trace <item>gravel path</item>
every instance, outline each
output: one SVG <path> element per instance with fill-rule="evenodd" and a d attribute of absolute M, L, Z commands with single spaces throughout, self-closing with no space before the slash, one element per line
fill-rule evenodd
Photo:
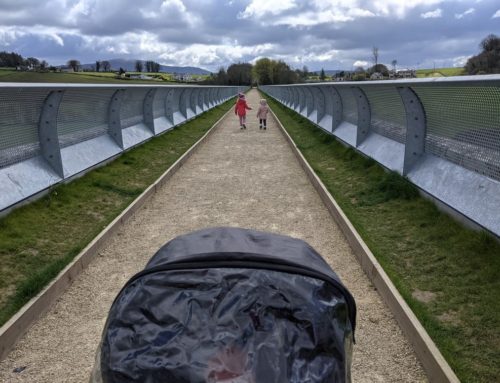
<path fill-rule="evenodd" d="M 255 115 L 259 95 L 254 89 L 248 95 L 249 104 L 254 108 L 248 115 L 248 130 L 240 131 L 235 114 L 229 114 L 210 138 L 166 184 L 163 189 L 153 196 L 109 241 L 96 258 L 43 318 L 34 325 L 7 358 L 0 363 L 0 382 L 86 382 L 94 361 L 95 352 L 111 302 L 128 278 L 141 269 L 158 248 L 173 237 L 196 229 L 213 226 L 236 226 L 279 233 L 300 238 L 308 242 L 325 257 L 355 297 L 358 307 L 358 323 L 352 368 L 354 382 L 427 382 L 426 377 L 413 351 L 389 311 L 361 269 L 345 240 L 303 172 L 273 120 L 268 120 L 268 131 L 259 131 Z M 14 368 L 27 366 L 22 373 L 13 373 Z"/>

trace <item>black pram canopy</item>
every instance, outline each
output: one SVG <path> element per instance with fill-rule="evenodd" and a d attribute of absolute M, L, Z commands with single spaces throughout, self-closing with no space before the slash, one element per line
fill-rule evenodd
<path fill-rule="evenodd" d="M 286 236 L 237 228 L 210 228 L 177 237 L 161 248 L 152 258 L 143 270 L 130 279 L 116 298 L 110 310 L 92 378 L 93 382 L 219 382 L 223 383 L 326 382 L 350 382 L 350 362 L 356 313 L 355 301 L 336 274 L 316 251 L 304 241 Z"/>

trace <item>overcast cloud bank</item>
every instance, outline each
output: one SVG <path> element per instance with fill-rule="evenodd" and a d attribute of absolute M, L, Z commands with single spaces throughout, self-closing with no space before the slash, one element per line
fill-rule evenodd
<path fill-rule="evenodd" d="M 115 1 L 81 0 L 48 0 L 44 2 L 29 0 L 0 0 L 0 50 L 16 51 L 24 56 L 33 56 L 55 65 L 62 64 L 71 58 L 84 62 L 115 58 L 132 58 L 157 61 L 164 65 L 199 66 L 213 71 L 234 62 L 252 62 L 261 57 L 282 59 L 297 69 L 305 64 L 311 69 L 351 69 L 358 63 L 371 64 L 371 47 L 379 46 L 379 62 L 388 64 L 395 58 L 402 67 L 462 66 L 468 57 L 479 52 L 478 44 L 487 34 L 500 32 L 500 9 L 496 0 L 379 0 L 375 1 L 357 0 L 282 0 L 278 1 L 260 0 L 144 0 L 139 2 L 128 0 Z"/>

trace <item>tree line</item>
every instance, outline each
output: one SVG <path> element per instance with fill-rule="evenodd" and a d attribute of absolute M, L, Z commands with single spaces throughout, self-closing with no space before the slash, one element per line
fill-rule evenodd
<path fill-rule="evenodd" d="M 213 73 L 204 83 L 218 85 L 250 85 L 254 84 L 259 85 L 288 84 L 303 82 L 312 74 L 305 65 L 302 69 L 297 69 L 293 70 L 288 64 L 281 60 L 274 60 L 267 58 L 261 58 L 255 62 L 255 64 L 241 62 L 232 64 L 227 68 L 221 67 L 217 73 Z"/>
<path fill-rule="evenodd" d="M 465 66 L 467 73 L 472 75 L 481 74 L 491 74 L 500 73 L 500 38 L 492 33 L 482 40 L 479 46 L 482 50 L 479 54 L 469 58 Z"/>
<path fill-rule="evenodd" d="M 12 52 L 2 51 L 0 54 L 0 67 L 6 67 L 13 68 L 24 67 L 34 69 L 39 69 L 43 70 L 47 68 L 49 64 L 44 60 L 40 60 L 34 57 L 25 58 L 19 54 Z"/>

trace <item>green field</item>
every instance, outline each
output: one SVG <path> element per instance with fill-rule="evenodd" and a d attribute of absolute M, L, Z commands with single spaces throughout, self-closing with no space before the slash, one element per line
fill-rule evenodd
<path fill-rule="evenodd" d="M 125 153 L 107 165 L 92 171 L 68 184 L 62 184 L 52 188 L 48 195 L 28 205 L 18 208 L 5 217 L 0 218 L 0 326 L 4 323 L 35 295 L 53 278 L 104 228 L 167 169 L 188 149 L 233 105 L 235 100 L 231 100 L 210 110 L 181 126 L 155 138 Z"/>
<path fill-rule="evenodd" d="M 500 369 L 500 243 L 488 234 L 467 229 L 436 208 L 434 204 L 421 197 L 414 186 L 397 174 L 387 172 L 373 160 L 359 155 L 354 149 L 343 147 L 333 136 L 326 133 L 298 114 L 269 98 L 269 103 L 301 151 L 358 231 L 445 357 L 462 382 L 499 382 Z"/>
<path fill-rule="evenodd" d="M 125 77 L 117 78 L 116 74 L 112 72 L 81 72 L 69 73 L 37 72 L 23 72 L 4 68 L 0 68 L 0 82 L 25 82 L 48 83 L 97 83 L 126 84 L 130 83 L 139 84 L 160 84 L 164 83 L 171 84 L 180 84 L 174 81 L 173 75 L 168 73 L 143 73 L 154 79 L 151 80 L 130 79 Z M 204 79 L 208 76 L 198 75 L 193 75 L 192 78 L 199 78 Z M 136 74 L 139 72 L 126 72 L 130 74 Z M 196 82 L 191 83 L 196 85 Z"/>
<path fill-rule="evenodd" d="M 418 78 L 435 77 L 439 77 L 460 76 L 466 74 L 464 67 L 453 67 L 451 68 L 446 68 L 424 69 L 420 69 L 416 71 Z"/>

